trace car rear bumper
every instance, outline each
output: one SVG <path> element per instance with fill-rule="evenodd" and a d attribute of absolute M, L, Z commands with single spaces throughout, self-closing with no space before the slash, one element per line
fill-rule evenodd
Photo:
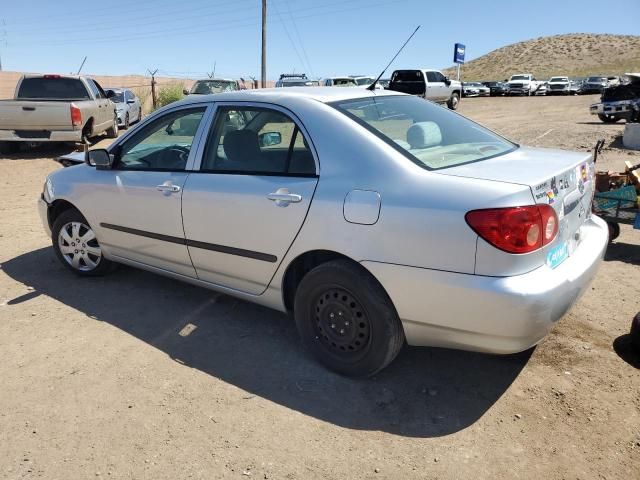
<path fill-rule="evenodd" d="M 508 277 L 491 277 L 448 272 L 368 261 L 362 263 L 381 283 L 391 298 L 402 321 L 407 341 L 410 345 L 446 347 L 500 354 L 515 353 L 528 349 L 543 339 L 552 327 L 571 307 L 588 286 L 596 273 L 608 244 L 608 231 L 606 222 L 593 216 L 581 229 L 582 241 L 572 255 L 554 269 L 544 266 L 523 275 Z"/>
<path fill-rule="evenodd" d="M 82 134 L 81 130 L 76 130 L 60 131 L 50 130 L 34 131 L 27 134 L 23 131 L 20 133 L 13 130 L 0 130 L 0 141 L 25 142 L 81 142 L 82 138 Z"/>

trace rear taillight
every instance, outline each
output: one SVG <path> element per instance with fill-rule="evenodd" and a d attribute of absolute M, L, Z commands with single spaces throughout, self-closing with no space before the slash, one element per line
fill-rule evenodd
<path fill-rule="evenodd" d="M 70 106 L 70 112 L 72 124 L 74 127 L 81 126 L 82 126 L 82 114 L 80 109 L 72 103 Z"/>
<path fill-rule="evenodd" d="M 470 227 L 482 238 L 495 247 L 506 252 L 519 254 L 532 252 L 553 241 L 558 231 L 558 218 L 553 208 L 548 205 L 533 205 L 529 206 L 476 210 L 468 212 L 465 218 Z"/>

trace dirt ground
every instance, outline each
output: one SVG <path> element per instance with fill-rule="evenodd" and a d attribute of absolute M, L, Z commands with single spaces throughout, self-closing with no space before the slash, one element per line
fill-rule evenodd
<path fill-rule="evenodd" d="M 405 348 L 397 360 L 374 379 L 360 380 L 345 379 L 320 368 L 300 346 L 293 323 L 284 315 L 238 300 L 130 268 L 122 268 L 109 277 L 78 280 L 57 262 L 37 215 L 35 202 L 47 173 L 60 167 L 49 158 L 62 151 L 41 148 L 0 160 L 0 264 L 0 478 L 86 479 L 91 478 L 138 479 L 447 479 L 470 478 L 521 479 L 640 479 L 640 359 L 627 346 L 631 319 L 640 308 L 640 232 L 624 226 L 588 292 L 536 349 L 514 356 L 494 356 L 431 348 Z M 593 97 L 463 99 L 460 112 L 523 144 L 587 150 L 601 137 L 608 143 L 598 168 L 621 169 L 626 158 L 640 163 L 640 154 L 621 150 L 622 124 L 604 125 L 589 115 L 587 106 L 597 98 Z"/>

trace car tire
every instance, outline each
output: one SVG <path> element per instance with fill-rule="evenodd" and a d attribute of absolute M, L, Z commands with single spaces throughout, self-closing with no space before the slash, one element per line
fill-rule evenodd
<path fill-rule="evenodd" d="M 130 126 L 130 120 L 129 113 L 126 113 L 125 118 L 124 126 L 124 130 L 128 130 Z"/>
<path fill-rule="evenodd" d="M 619 237 L 621 231 L 620 226 L 618 223 L 612 222 L 607 222 L 608 229 L 609 233 L 609 243 L 610 243 Z"/>
<path fill-rule="evenodd" d="M 457 110 L 459 104 L 460 98 L 459 94 L 457 92 L 453 92 L 447 103 L 448 108 L 452 110 Z"/>
<path fill-rule="evenodd" d="M 598 118 L 604 123 L 615 123 L 619 121 L 620 119 L 619 117 L 611 116 L 613 115 L 602 114 L 598 114 Z"/>
<path fill-rule="evenodd" d="M 113 125 L 108 129 L 106 131 L 107 138 L 109 138 L 114 139 L 118 137 L 118 123 L 117 118 L 114 114 Z"/>
<path fill-rule="evenodd" d="M 336 260 L 319 265 L 304 276 L 297 289 L 294 304 L 294 315 L 298 331 L 304 344 L 319 361 L 328 368 L 342 375 L 354 377 L 367 377 L 379 372 L 395 358 L 404 344 L 404 333 L 401 322 L 389 297 L 374 277 L 361 266 L 346 260 Z"/>
<path fill-rule="evenodd" d="M 57 257 L 64 266 L 79 276 L 101 276 L 112 270 L 115 264 L 104 257 L 100 246 L 93 230 L 82 214 L 77 209 L 69 209 L 60 214 L 52 226 L 52 244 Z M 73 238 L 74 234 L 78 237 Z"/>
<path fill-rule="evenodd" d="M 640 353 L 640 311 L 633 319 L 630 331 L 631 343 L 632 348 L 636 350 L 637 353 Z"/>
<path fill-rule="evenodd" d="M 139 108 L 138 117 L 137 121 L 138 123 L 142 121 L 142 110 L 143 109 Z"/>

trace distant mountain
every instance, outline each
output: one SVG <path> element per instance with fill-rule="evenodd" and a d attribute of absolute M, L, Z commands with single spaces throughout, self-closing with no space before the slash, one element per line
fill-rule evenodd
<path fill-rule="evenodd" d="M 470 61 L 461 67 L 461 78 L 466 81 L 503 80 L 514 74 L 521 73 L 532 73 L 539 79 L 547 79 L 554 75 L 565 75 L 575 77 L 582 77 L 592 75 L 617 75 L 627 72 L 640 72 L 640 36 L 578 33 L 541 37 L 505 46 Z M 445 70 L 445 74 L 455 79 L 455 66 Z"/>

